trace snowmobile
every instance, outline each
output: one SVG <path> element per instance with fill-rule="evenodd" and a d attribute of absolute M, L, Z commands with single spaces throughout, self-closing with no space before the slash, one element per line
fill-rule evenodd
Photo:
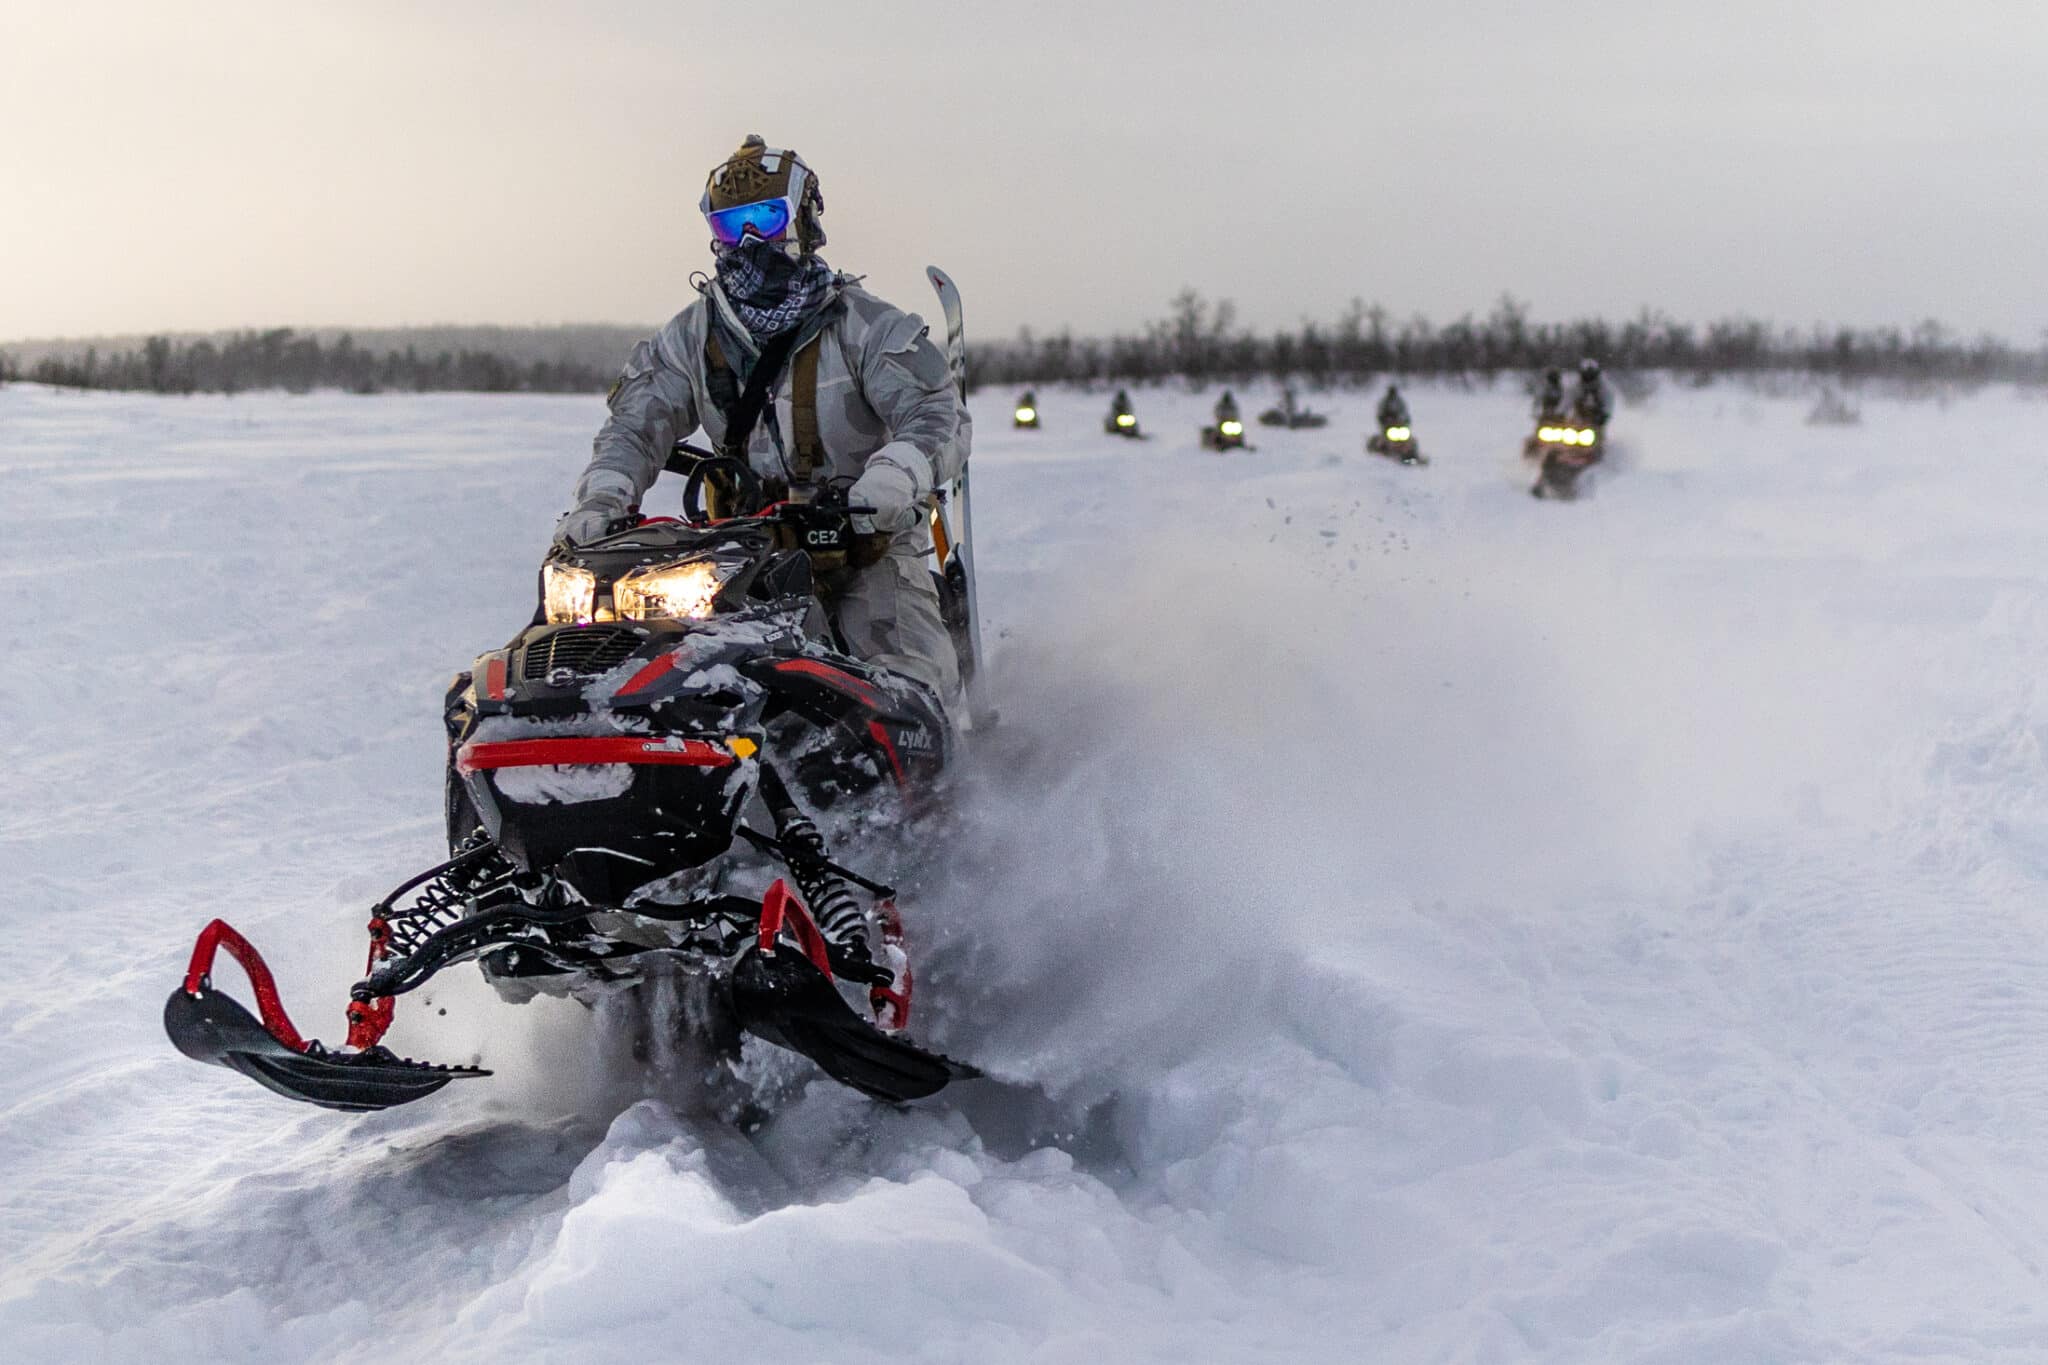
<path fill-rule="evenodd" d="M 1604 457 L 1604 427 L 1579 422 L 1576 418 L 1562 420 L 1542 419 L 1534 433 L 1524 443 L 1524 457 L 1539 462 L 1538 478 L 1530 490 L 1533 497 L 1569 500 L 1576 498 L 1578 482 L 1583 473 Z"/>
<path fill-rule="evenodd" d="M 1406 465 L 1424 465 L 1428 463 L 1427 457 L 1421 453 L 1411 425 L 1394 424 L 1386 426 L 1366 436 L 1364 445 L 1367 452 L 1392 458 Z"/>
<path fill-rule="evenodd" d="M 1200 441 L 1203 448 L 1219 452 L 1227 450 L 1247 448 L 1244 436 L 1244 426 L 1240 418 L 1231 417 L 1221 419 L 1213 426 L 1201 428 Z"/>
<path fill-rule="evenodd" d="M 1136 439 L 1143 439 L 1137 418 L 1127 405 L 1120 403 L 1113 403 L 1111 410 L 1104 418 L 1104 430 L 1106 434 Z"/>
<path fill-rule="evenodd" d="M 1815 405 L 1810 411 L 1806 419 L 1808 425 L 1837 426 L 1858 425 L 1861 420 L 1859 409 L 1848 401 L 1839 391 L 1831 387 L 1823 387 Z"/>
<path fill-rule="evenodd" d="M 1293 389 L 1287 386 L 1283 391 L 1280 404 L 1261 413 L 1259 419 L 1261 425 L 1300 429 L 1314 429 L 1326 426 L 1329 420 L 1327 415 L 1297 406 Z"/>
<path fill-rule="evenodd" d="M 1031 391 L 1025 391 L 1017 401 L 1013 415 L 1014 427 L 1021 429 L 1038 429 L 1040 422 L 1035 396 Z"/>
<path fill-rule="evenodd" d="M 172 1042 L 188 1056 L 234 1069 L 283 1096 L 341 1110 L 373 1110 L 413 1101 L 486 1070 L 406 1060 L 381 1045 L 398 1000 L 455 964 L 475 960 L 501 996 L 520 1001 L 542 991 L 585 1001 L 677 972 L 704 979 L 717 1015 L 712 1031 L 734 1058 L 743 1031 L 808 1057 L 833 1079 L 884 1101 L 912 1101 L 978 1072 L 908 1041 L 913 976 L 892 888 L 836 861 L 812 812 L 833 811 L 872 825 L 919 818 L 955 740 L 936 698 L 921 685 L 854 659 L 837 647 L 817 591 L 865 553 L 841 494 L 771 504 L 745 463 L 686 446 L 685 519 L 625 517 L 589 544 L 550 549 L 539 572 L 539 605 L 529 625 L 456 678 L 445 699 L 447 859 L 408 880 L 370 910 L 367 974 L 350 989 L 346 1045 L 331 1049 L 295 1030 L 260 954 L 221 919 L 207 925 L 163 1017 Z M 258 1006 L 254 1015 L 212 983 L 219 950 L 244 967 Z M 938 573 L 949 622 L 958 617 L 957 578 Z"/>

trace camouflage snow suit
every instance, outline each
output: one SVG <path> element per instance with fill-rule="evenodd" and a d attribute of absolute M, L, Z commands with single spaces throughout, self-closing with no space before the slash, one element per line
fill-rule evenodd
<path fill-rule="evenodd" d="M 793 355 L 817 338 L 816 425 L 824 462 L 808 479 L 799 477 L 790 447 L 793 422 L 790 370 L 780 376 L 748 442 L 748 461 L 764 481 L 784 482 L 800 495 L 857 478 L 872 460 L 888 461 L 911 474 L 921 500 L 959 475 L 970 450 L 971 422 L 954 386 L 946 359 L 918 316 L 895 309 L 842 275 L 835 277 L 823 306 L 802 326 Z M 698 284 L 700 296 L 651 338 L 636 347 L 609 399 L 610 416 L 595 439 L 593 456 L 576 488 L 579 503 L 610 492 L 636 505 L 662 469 L 674 442 L 702 426 L 714 447 L 723 449 L 727 418 L 714 394 L 706 343 L 714 308 L 725 323 L 715 329 L 722 354 L 736 345 L 755 346 L 715 278 Z M 958 685 L 957 660 L 928 567 L 932 543 L 926 516 L 894 536 L 881 561 L 857 570 L 826 602 L 839 632 L 855 656 L 923 682 L 948 697 Z"/>

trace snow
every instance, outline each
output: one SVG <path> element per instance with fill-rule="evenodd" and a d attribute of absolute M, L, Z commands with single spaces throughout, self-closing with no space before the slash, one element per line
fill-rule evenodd
<path fill-rule="evenodd" d="M 0 907 L 11 941 L 0 991 L 0 1327 L 15 1359 L 888 1360 L 2023 1361 L 2048 1356 L 2048 948 L 2043 676 L 2048 628 L 2038 402 L 2005 390 L 1938 404 L 1859 395 L 1860 427 L 1807 426 L 1811 398 L 1669 384 L 1616 419 L 1614 460 L 1577 505 L 1530 500 L 1518 392 L 1413 388 L 1424 470 L 1361 455 L 1373 394 L 1313 396 L 1336 420 L 1315 433 L 1251 428 L 1252 454 L 1198 453 L 1207 397 L 1140 389 L 1141 444 L 1101 435 L 1106 395 L 1041 389 L 1042 431 L 1012 432 L 1004 392 L 977 396 L 976 523 L 1003 725 L 963 766 L 972 818 L 907 915 L 923 955 L 918 1032 L 999 1078 L 896 1111 L 788 1069 L 772 1122 L 749 1136 L 717 1122 L 675 1067 L 622 1060 L 617 1020 L 556 999 L 508 1007 L 466 972 L 399 1006 L 400 1049 L 499 1072 L 381 1116 L 307 1111 L 171 1051 L 157 1016 L 200 924 L 221 912 L 265 948 L 303 1030 L 335 1039 L 368 903 L 440 851 L 440 699 L 449 675 L 526 619 L 537 558 L 599 420 L 596 400 L 516 397 L 137 397 L 0 388 L 0 584 L 11 656 L 0 690 Z"/>

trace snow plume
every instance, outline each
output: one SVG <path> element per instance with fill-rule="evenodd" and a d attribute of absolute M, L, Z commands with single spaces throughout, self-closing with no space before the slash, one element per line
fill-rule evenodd
<path fill-rule="evenodd" d="M 0 809 L 12 941 L 0 1034 L 1 1334 L 24 1359 L 535 1359 L 1664 1361 L 2041 1359 L 2048 1345 L 2036 1267 L 2048 1235 L 2048 966 L 2043 583 L 2035 403 L 1994 395 L 1939 412 L 1870 399 L 1855 431 L 1806 426 L 1805 403 L 1670 387 L 1616 419 L 1622 459 L 1571 506 L 1529 499 L 1517 392 L 1411 390 L 1429 467 L 1410 470 L 1357 453 L 1373 395 L 1330 394 L 1324 432 L 1255 431 L 1257 451 L 1221 458 L 1194 448 L 1212 396 L 1139 391 L 1148 443 L 1098 438 L 1103 395 L 1041 389 L 1042 430 L 1018 433 L 980 412 L 975 514 L 1002 724 L 964 755 L 954 843 L 904 898 L 921 964 L 916 1031 L 995 1075 L 902 1110 L 871 1104 L 790 1063 L 751 1058 L 772 1115 L 754 1130 L 714 1117 L 667 1038 L 691 1001 L 509 1007 L 461 970 L 400 1003 L 396 1046 L 498 1072 L 380 1116 L 308 1113 L 170 1052 L 155 1017 L 200 923 L 225 912 L 265 946 L 305 1027 L 332 1035 L 341 988 L 361 970 L 361 909 L 438 844 L 439 692 L 449 668 L 523 616 L 538 550 L 602 409 L 588 401 L 250 396 L 172 401 L 0 391 L 0 427 L 19 476 L 0 512 L 26 622 L 15 660 L 16 800 Z M 128 605 L 119 668 L 73 605 L 79 581 L 115 582 Z M 91 504 L 122 546 L 85 533 Z"/>

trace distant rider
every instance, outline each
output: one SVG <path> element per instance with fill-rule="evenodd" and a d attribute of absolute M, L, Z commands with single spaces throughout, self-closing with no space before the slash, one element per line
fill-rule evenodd
<path fill-rule="evenodd" d="M 1582 361 L 1578 370 L 1579 384 L 1573 400 L 1572 410 L 1573 418 L 1583 424 L 1597 428 L 1604 428 L 1615 410 L 1612 392 L 1605 380 L 1598 362 L 1590 358 Z"/>
<path fill-rule="evenodd" d="M 1412 420 L 1408 406 L 1396 385 L 1390 383 L 1378 406 L 1376 416 L 1382 431 L 1391 427 L 1412 427 Z"/>
<path fill-rule="evenodd" d="M 1552 423 L 1562 421 L 1567 413 L 1565 387 L 1561 370 L 1555 366 L 1546 370 L 1535 400 L 1536 416 L 1539 422 Z"/>
<path fill-rule="evenodd" d="M 716 273 L 694 280 L 699 297 L 634 351 L 609 395 L 610 413 L 554 538 L 569 545 L 601 537 L 609 523 L 635 508 L 664 467 L 675 441 L 702 427 L 717 450 L 744 458 L 774 495 L 812 501 L 828 489 L 844 487 L 848 505 L 875 509 L 851 520 L 866 549 L 840 581 L 820 584 L 835 627 L 854 655 L 949 694 L 957 684 L 957 659 L 926 562 L 931 546 L 927 512 L 936 488 L 958 477 L 968 456 L 972 430 L 942 350 L 929 339 L 923 320 L 881 301 L 823 262 L 822 198 L 816 178 L 801 157 L 752 135 L 710 174 L 699 206 L 712 233 Z M 769 399 L 744 439 L 730 427 L 762 364 Z"/>
<path fill-rule="evenodd" d="M 1229 389 L 1225 389 L 1214 407 L 1215 419 L 1219 426 L 1225 421 L 1241 421 L 1240 411 L 1237 402 Z"/>

